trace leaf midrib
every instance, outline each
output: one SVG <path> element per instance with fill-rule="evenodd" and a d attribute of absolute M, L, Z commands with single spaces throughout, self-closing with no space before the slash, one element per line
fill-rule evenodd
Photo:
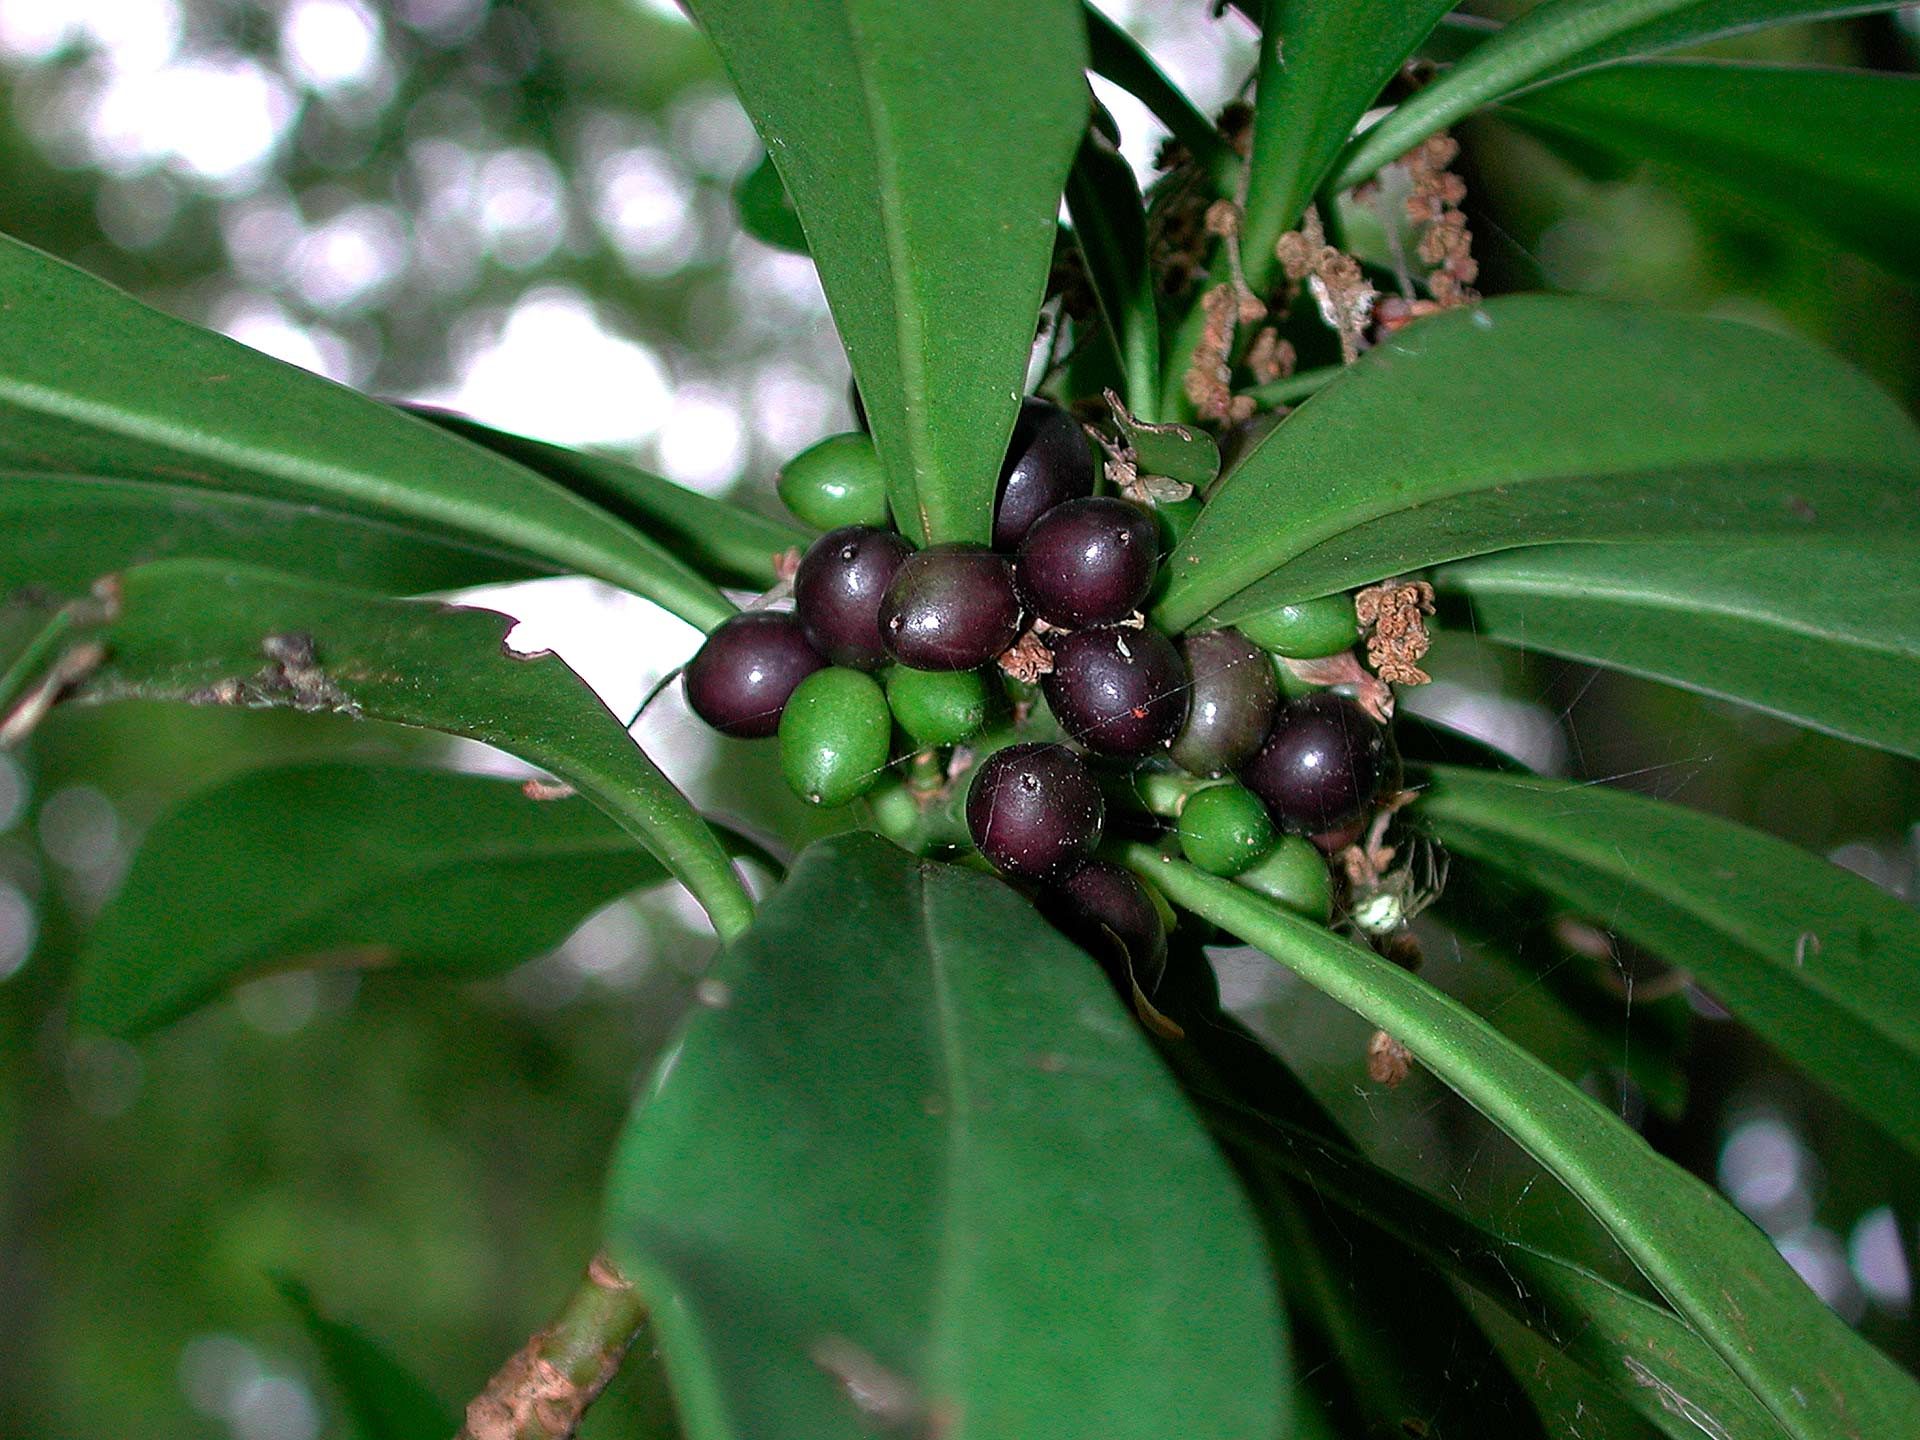
<path fill-rule="evenodd" d="M 1582 600 L 1605 600 L 1694 617 L 1702 615 L 1745 621 L 1825 644 L 1843 641 L 1852 647 L 1899 659 L 1920 659 L 1920 633 L 1910 647 L 1902 647 L 1900 635 L 1874 637 L 1852 628 L 1830 629 L 1764 608 L 1741 609 L 1735 601 L 1711 595 L 1689 597 L 1600 580 L 1580 582 L 1577 595 L 1570 585 L 1547 578 L 1536 579 L 1524 576 L 1472 576 L 1464 583 L 1450 587 L 1442 583 L 1439 588 L 1469 595 L 1488 593 L 1536 597 L 1567 604 Z"/>
<path fill-rule="evenodd" d="M 1606 847 L 1607 857 L 1598 859 L 1587 848 L 1558 837 L 1552 827 L 1538 828 L 1529 822 L 1502 828 L 1461 816 L 1456 810 L 1453 823 L 1484 834 L 1496 848 L 1515 840 L 1540 846 L 1593 871 L 1654 902 L 1671 904 L 1644 879 L 1629 871 L 1616 847 Z M 1920 1031 L 1906 1034 L 1888 1027 L 1882 1008 L 1857 1005 L 1846 988 L 1822 976 L 1818 969 L 1791 971 L 1810 989 L 1884 1039 L 1892 1047 L 1910 1054 L 1920 1052 Z M 1700 909 L 1692 904 L 1677 906 L 1709 932 L 1721 936 L 1766 969 L 1788 974 L 1780 962 L 1771 958 L 1769 948 L 1721 917 L 1725 913 L 1713 908 Z M 1692 900 L 1694 892 L 1680 891 Z"/>
<path fill-rule="evenodd" d="M 915 868 L 913 882 L 917 891 L 916 918 L 927 953 L 945 1102 L 945 1132 L 939 1192 L 944 1200 L 934 1272 L 934 1309 L 928 1329 L 933 1341 L 929 1362 L 929 1378 L 951 1383 L 959 1378 L 951 1372 L 964 1328 L 959 1284 L 966 1227 L 955 1218 L 965 1213 L 965 1177 L 971 1140 L 971 1095 L 963 1029 L 931 909 L 924 868 Z"/>

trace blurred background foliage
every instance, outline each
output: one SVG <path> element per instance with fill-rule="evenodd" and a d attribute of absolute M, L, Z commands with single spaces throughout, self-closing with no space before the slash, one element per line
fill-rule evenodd
<path fill-rule="evenodd" d="M 355 1432 L 277 1276 L 305 1282 L 322 1311 L 378 1335 L 451 1406 L 467 1396 L 556 1304 L 594 1244 L 602 1164 L 628 1099 L 689 998 L 712 945 L 694 910 L 668 894 L 609 906 L 560 949 L 500 981 L 454 987 L 329 971 L 266 978 L 138 1046 L 69 1035 L 59 1009 L 75 943 L 154 817 L 182 795 L 247 766 L 322 754 L 404 758 L 517 775 L 502 756 L 331 719 L 128 707 L 57 715 L 24 753 L 0 758 L 0 1435 L 304 1440 Z M 435 401 L 552 441 L 610 446 L 683 483 L 769 508 L 779 460 L 848 422 L 846 371 L 808 263 L 743 236 L 729 195 L 759 150 L 702 40 L 666 0 L 0 0 L 0 227 L 260 349 L 374 393 Z M 1920 1176 L 1884 1138 L 1800 1085 L 1701 994 L 1639 957 L 1594 952 L 1593 933 L 1534 929 L 1522 943 L 1481 949 L 1444 926 L 1451 917 L 1527 920 L 1521 899 L 1461 887 L 1426 923 L 1430 976 L 1549 1051 L 1762 1223 L 1819 1293 L 1912 1367 L 1920 1357 L 1910 1313 Z M 1599 293 L 1802 331 L 1858 363 L 1910 406 L 1920 404 L 1920 293 L 1665 175 L 1567 157 L 1494 117 L 1461 130 L 1483 287 Z M 1920 768 L 1713 702 L 1448 635 L 1411 706 L 1555 773 L 1608 780 L 1740 818 L 1839 859 L 1910 899 L 1920 895 Z M 1239 953 L 1218 954 L 1225 988 L 1371 1150 L 1432 1187 L 1551 1209 L 1584 1234 L 1577 1207 L 1425 1076 L 1390 1094 L 1364 1086 L 1365 1026 Z M 693 632 L 647 605 L 582 582 L 552 580 L 486 596 L 523 619 L 517 646 L 552 645 L 625 713 L 693 646 Z M 1237 94 L 1252 69 L 1252 29 L 1201 0 L 1133 0 L 1107 5 L 1209 109 Z M 669 693 L 637 732 L 671 773 L 715 807 L 761 829 L 797 818 L 763 753 L 734 746 L 725 765 Z M 1919 7 L 1862 21 L 1765 31 L 1719 53 L 1910 71 L 1920 64 Z M 653 1376 L 637 1362 L 588 1421 L 590 1437 L 667 1433 Z M 1135 166 L 1148 174 L 1160 134 L 1138 105 L 1103 86 Z M 1546 986 L 1578 1007 L 1537 1004 Z"/>

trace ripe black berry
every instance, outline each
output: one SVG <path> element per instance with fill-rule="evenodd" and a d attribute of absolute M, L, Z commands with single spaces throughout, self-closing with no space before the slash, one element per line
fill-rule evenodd
<path fill-rule="evenodd" d="M 1015 642 L 1020 632 L 1021 610 L 1013 588 L 1010 563 L 1002 556 L 975 544 L 944 544 L 912 554 L 900 566 L 885 593 L 880 612 L 882 638 L 889 653 L 904 665 L 923 670 L 964 670 L 986 665 Z"/>
<path fill-rule="evenodd" d="M 853 524 L 827 532 L 809 548 L 796 573 L 794 588 L 796 612 L 809 642 L 836 665 L 873 670 L 886 660 L 879 619 L 881 599 L 912 547 L 899 533 Z"/>
<path fill-rule="evenodd" d="M 1279 699 L 1279 689 L 1271 660 L 1264 651 L 1233 629 L 1221 629 L 1188 634 L 1179 643 L 1191 676 L 1191 701 L 1186 721 L 1173 743 L 1170 756 L 1183 768 L 1197 775 L 1218 775 L 1239 767 L 1260 747 L 1271 727 Z"/>
<path fill-rule="evenodd" d="M 1052 713 L 1070 736 L 1099 754 L 1122 757 L 1141 757 L 1168 746 L 1179 731 L 1188 711 L 1187 670 L 1172 642 L 1156 631 L 1118 625 L 1077 630 L 1052 642 L 1054 670 L 1042 683 Z"/>
<path fill-rule="evenodd" d="M 1097 782 L 1085 763 L 1063 746 L 1024 742 L 997 751 L 980 764 L 970 784 L 965 808 L 968 830 L 981 853 L 1006 875 L 1042 880 L 1066 872 L 1088 857 L 1099 840 L 1104 818 L 1104 802 Z"/>
<path fill-rule="evenodd" d="M 1048 400 L 1033 396 L 1023 402 L 1002 470 L 993 533 L 993 547 L 1009 553 L 1016 549 L 1039 516 L 1065 501 L 1092 494 L 1095 478 L 1093 459 L 1083 430 L 1069 412 Z"/>
<path fill-rule="evenodd" d="M 1090 497 L 1063 502 L 1035 521 L 1020 546 L 1015 566 L 1016 590 L 1029 609 L 1053 625 L 1074 628 L 1118 622 L 1139 607 L 1151 589 L 1157 565 L 1158 532 L 1153 518 L 1139 506 L 1113 497 Z"/>
<path fill-rule="evenodd" d="M 1042 914 L 1073 941 L 1100 962 L 1125 998 L 1131 999 L 1131 981 L 1150 997 L 1164 973 L 1168 941 L 1162 916 L 1140 881 L 1125 868 L 1097 859 L 1086 862 L 1066 878 L 1042 891 L 1037 902 Z"/>
<path fill-rule="evenodd" d="M 1327 692 L 1299 699 L 1283 710 L 1263 745 L 1241 771 L 1242 781 L 1260 797 L 1282 830 L 1316 835 L 1348 824 L 1362 816 L 1378 788 L 1386 759 L 1386 739 L 1380 727 L 1353 703 Z"/>
<path fill-rule="evenodd" d="M 684 678 L 687 698 L 693 711 L 722 733 L 743 738 L 764 738 L 774 735 L 789 697 L 802 680 L 828 663 L 808 642 L 797 619 L 792 614 L 757 612 L 732 616 L 712 632 L 687 667 Z"/>

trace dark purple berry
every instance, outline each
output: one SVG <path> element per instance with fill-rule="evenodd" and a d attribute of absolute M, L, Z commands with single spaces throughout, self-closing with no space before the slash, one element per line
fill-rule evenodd
<path fill-rule="evenodd" d="M 979 851 L 1004 874 L 1027 879 L 1044 879 L 1065 873 L 1089 856 L 1100 838 L 1104 817 L 1104 803 L 1098 783 L 1084 762 L 1063 746 L 1029 742 L 998 750 L 979 765 L 970 784 L 966 806 L 967 827 Z"/>
<path fill-rule="evenodd" d="M 1170 755 L 1181 767 L 1196 775 L 1219 775 L 1237 768 L 1259 749 L 1270 729 L 1279 700 L 1279 688 L 1270 656 L 1234 629 L 1219 629 L 1188 634 L 1179 643 L 1191 677 L 1191 700 L 1186 722 L 1172 744 Z"/>
<path fill-rule="evenodd" d="M 880 614 L 882 638 L 889 653 L 902 664 L 922 670 L 966 670 L 988 664 L 1015 642 L 1021 630 L 1021 611 L 1012 583 L 1011 565 L 1006 558 L 975 544 L 944 544 L 912 554 L 901 564 L 883 598 Z"/>
<path fill-rule="evenodd" d="M 774 735 L 789 697 L 802 680 L 828 663 L 808 642 L 797 619 L 792 614 L 761 611 L 732 616 L 712 632 L 687 667 L 684 678 L 687 700 L 696 714 L 723 733 L 742 738 L 764 738 Z"/>
<path fill-rule="evenodd" d="M 1155 630 L 1106 625 L 1077 631 L 1052 640 L 1053 671 L 1043 681 L 1044 694 L 1055 717 L 1070 736 L 1099 754 L 1121 757 L 1141 757 L 1168 746 L 1179 731 L 1188 711 L 1187 670 L 1172 642 Z"/>
<path fill-rule="evenodd" d="M 1264 744 L 1241 771 L 1241 780 L 1260 797 L 1281 829 L 1316 836 L 1348 825 L 1363 815 L 1378 789 L 1386 760 L 1386 741 L 1382 729 L 1353 703 L 1328 692 L 1299 699 L 1282 710 Z"/>
<path fill-rule="evenodd" d="M 1100 962 L 1124 997 L 1130 1001 L 1133 982 L 1149 997 L 1157 988 L 1166 965 L 1167 939 L 1163 918 L 1142 884 L 1129 870 L 1099 859 L 1090 860 L 1064 879 L 1040 892 L 1037 903 L 1042 914 L 1076 944 Z"/>
<path fill-rule="evenodd" d="M 1089 497 L 1065 502 L 1042 515 L 1026 533 L 1015 563 L 1016 589 L 1027 608 L 1052 624 L 1072 629 L 1121 621 L 1138 608 L 1151 590 L 1157 565 L 1158 532 L 1154 519 L 1141 507 L 1113 497 Z"/>
<path fill-rule="evenodd" d="M 903 561 L 913 552 L 908 542 L 895 532 L 857 525 L 831 530 L 813 543 L 797 568 L 794 586 L 796 612 L 809 642 L 835 664 L 858 669 L 876 669 L 887 657 L 881 634 L 879 614 L 882 598 Z"/>
<path fill-rule="evenodd" d="M 1071 414 L 1053 402 L 1031 396 L 1022 403 L 1002 470 L 993 533 L 994 548 L 1010 553 L 1019 546 L 1036 519 L 1064 501 L 1092 494 L 1095 480 L 1094 462 L 1084 431 Z"/>

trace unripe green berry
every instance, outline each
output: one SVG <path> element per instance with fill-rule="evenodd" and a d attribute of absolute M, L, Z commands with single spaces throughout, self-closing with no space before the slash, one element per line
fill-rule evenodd
<path fill-rule="evenodd" d="M 1229 782 L 1203 789 L 1188 797 L 1178 820 L 1178 832 L 1183 854 L 1197 868 L 1222 877 L 1236 876 L 1261 860 L 1275 845 L 1276 832 L 1264 805 L 1251 791 L 1236 783 Z"/>
<path fill-rule="evenodd" d="M 1332 656 L 1352 646 L 1358 638 L 1358 625 L 1351 596 L 1335 594 L 1295 604 L 1284 604 L 1233 623 L 1242 634 L 1268 652 L 1286 658 L 1305 660 Z"/>
<path fill-rule="evenodd" d="M 1282 837 L 1264 859 L 1235 877 L 1236 882 L 1294 912 L 1324 924 L 1331 918 L 1333 893 L 1331 876 L 1324 856 L 1304 836 L 1288 835 Z"/>
<path fill-rule="evenodd" d="M 885 676 L 886 695 L 894 717 L 904 731 L 921 747 L 957 744 L 972 737 L 986 724 L 991 700 L 990 686 L 983 671 L 924 671 L 896 665 Z"/>
<path fill-rule="evenodd" d="M 843 805 L 875 786 L 885 773 L 891 744 L 891 717 L 881 685 L 866 673 L 833 666 L 810 675 L 794 690 L 781 717 L 778 733 L 782 772 L 795 792 L 811 803 L 829 806 Z"/>
<path fill-rule="evenodd" d="M 885 475 L 871 438 L 864 433 L 852 432 L 828 437 L 795 456 L 783 466 L 776 481 L 782 503 L 800 520 L 823 531 L 850 525 L 886 527 L 888 515 Z"/>

